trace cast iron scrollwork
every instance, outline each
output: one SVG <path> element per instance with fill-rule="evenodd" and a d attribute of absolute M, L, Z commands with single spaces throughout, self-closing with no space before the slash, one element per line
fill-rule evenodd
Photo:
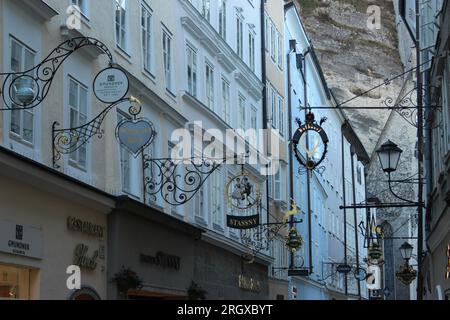
<path fill-rule="evenodd" d="M 54 122 L 52 126 L 53 154 L 53 168 L 59 168 L 57 162 L 61 159 L 62 155 L 72 154 L 85 145 L 96 135 L 100 140 L 103 136 L 104 132 L 102 125 L 108 113 L 113 109 L 122 103 L 127 102 L 131 104 L 135 102 L 140 103 L 133 97 L 123 99 L 105 108 L 102 112 L 89 122 L 83 125 L 77 127 L 65 129 L 56 129 L 60 125 L 58 122 Z M 141 108 L 131 105 L 128 112 L 134 117 L 140 112 Z"/>
<path fill-rule="evenodd" d="M 144 172 L 149 169 L 150 175 L 145 174 L 144 183 L 144 190 L 147 195 L 151 196 L 155 202 L 159 194 L 165 202 L 173 206 L 180 206 L 185 204 L 193 198 L 204 184 L 209 177 L 227 161 L 227 158 L 214 159 L 210 158 L 194 158 L 182 159 L 162 158 L 154 159 L 149 155 L 143 155 L 143 164 Z"/>
<path fill-rule="evenodd" d="M 0 91 L 5 107 L 1 111 L 13 110 L 13 108 L 28 109 L 32 109 L 41 104 L 46 97 L 50 89 L 55 75 L 64 61 L 74 52 L 86 46 L 94 46 L 100 49 L 103 53 L 107 55 L 112 65 L 113 56 L 105 44 L 96 39 L 87 37 L 78 37 L 67 40 L 59 45 L 40 63 L 31 69 L 21 72 L 0 73 L 0 76 L 5 76 L 2 80 Z"/>
<path fill-rule="evenodd" d="M 401 95 L 399 98 L 395 99 L 391 97 L 386 98 L 382 103 L 385 107 L 394 111 L 399 115 L 411 125 L 417 128 L 418 124 L 417 123 L 418 110 L 417 105 L 417 94 L 418 90 L 416 87 Z M 436 112 L 441 112 L 442 106 L 432 104 L 434 105 L 427 106 L 431 111 L 424 114 L 424 122 L 425 126 L 431 125 L 433 130 L 441 125 L 441 123 L 435 123 L 436 116 Z M 425 88 L 421 88 L 424 96 L 425 93 Z"/>

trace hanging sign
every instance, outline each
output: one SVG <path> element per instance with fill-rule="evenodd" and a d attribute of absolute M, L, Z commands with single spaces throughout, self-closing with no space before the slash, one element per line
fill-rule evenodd
<path fill-rule="evenodd" d="M 309 170 L 313 170 L 319 166 L 322 163 L 326 156 L 329 140 L 327 134 L 321 126 L 326 120 L 324 117 L 319 124 L 315 121 L 315 117 L 313 113 L 309 113 L 306 117 L 306 123 L 304 124 L 297 120 L 299 127 L 295 133 L 292 141 L 294 148 L 295 155 L 300 164 L 307 168 Z"/>
<path fill-rule="evenodd" d="M 42 230 L 38 228 L 13 223 L 6 221 L 0 221 L 0 252 L 3 252 L 15 255 L 39 259 L 41 259 L 43 254 L 43 239 Z"/>
<path fill-rule="evenodd" d="M 99 72 L 94 81 L 93 90 L 95 95 L 101 102 L 110 104 L 115 103 L 123 99 L 127 95 L 129 88 L 129 81 L 128 77 L 125 72 L 117 68 L 110 67 L 103 70 Z"/>
<path fill-rule="evenodd" d="M 132 120 L 130 119 L 125 119 L 118 124 L 116 134 L 118 140 L 121 146 L 131 153 L 136 157 L 148 146 L 152 143 L 155 137 L 155 131 L 152 123 L 145 119 Z"/>
<path fill-rule="evenodd" d="M 260 224 L 260 219 L 259 215 L 247 216 L 237 216 L 227 215 L 227 226 L 230 228 L 242 230 L 255 228 L 259 226 Z"/>
<path fill-rule="evenodd" d="M 337 272 L 343 274 L 349 274 L 351 272 L 352 268 L 350 265 L 342 264 L 344 265 L 338 265 L 336 269 Z"/>
<path fill-rule="evenodd" d="M 260 193 L 260 186 L 257 181 L 254 181 L 251 176 L 244 172 L 241 173 L 231 178 L 227 184 L 225 190 L 225 196 L 228 202 L 228 206 L 234 210 L 245 211 L 251 209 L 260 205 L 261 196 Z M 227 215 L 227 226 L 234 229 L 243 230 L 257 228 L 260 224 L 260 218 L 259 213 L 255 215 Z"/>

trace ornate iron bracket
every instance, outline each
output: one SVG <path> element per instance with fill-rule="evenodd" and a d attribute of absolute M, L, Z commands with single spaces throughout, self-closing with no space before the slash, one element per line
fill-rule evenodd
<path fill-rule="evenodd" d="M 158 193 L 165 202 L 173 206 L 178 206 L 183 205 L 190 201 L 197 193 L 209 177 L 227 161 L 227 158 L 216 159 L 200 158 L 177 159 L 167 158 L 160 158 L 154 159 L 149 155 L 144 154 L 143 158 L 144 180 L 144 193 L 152 197 L 152 201 L 156 201 Z M 150 177 L 145 173 L 150 169 Z"/>
<path fill-rule="evenodd" d="M 6 108 L 0 109 L 0 111 L 8 111 L 14 108 L 27 109 L 31 109 L 41 104 L 46 97 L 50 89 L 55 75 L 64 61 L 74 52 L 86 46 L 94 46 L 100 49 L 103 53 L 107 55 L 112 65 L 113 57 L 106 45 L 97 39 L 86 37 L 76 37 L 68 40 L 62 43 L 51 52 L 42 62 L 31 69 L 21 72 L 0 73 L 0 76 L 6 76 L 2 81 L 0 89 L 0 94 Z"/>
<path fill-rule="evenodd" d="M 416 87 L 409 91 L 399 98 L 395 99 L 390 97 L 386 98 L 382 103 L 386 108 L 395 111 L 399 115 L 411 125 L 418 128 L 417 119 L 418 114 L 417 101 L 417 92 L 419 89 Z M 430 129 L 434 129 L 438 127 L 442 124 L 442 116 L 440 123 L 433 123 L 436 117 L 435 112 L 442 112 L 442 106 L 436 105 L 427 106 L 430 111 L 424 115 L 424 127 L 431 126 Z M 425 89 L 423 86 L 420 90 L 422 90 L 425 96 Z"/>
<path fill-rule="evenodd" d="M 130 98 L 126 98 L 112 104 L 105 109 L 91 121 L 79 127 L 64 129 L 57 129 L 56 127 L 60 125 L 58 122 L 54 122 L 52 126 L 52 138 L 53 146 L 52 150 L 53 160 L 53 167 L 57 168 L 61 167 L 57 163 L 61 158 L 62 155 L 70 154 L 76 151 L 86 144 L 96 135 L 100 140 L 103 136 L 104 132 L 102 125 L 108 113 L 122 103 L 127 102 L 131 104 L 128 111 L 133 120 L 126 119 L 117 124 L 116 131 L 116 137 L 122 147 L 125 147 L 130 153 L 134 153 L 135 156 L 141 152 L 147 146 L 151 143 L 156 135 L 156 132 L 152 123 L 145 119 L 136 118 L 141 111 L 141 107 L 139 101 L 132 97 Z M 128 122 L 132 124 L 140 122 L 140 121 L 144 121 L 150 128 L 149 132 L 152 133 L 148 140 L 139 147 L 138 150 L 134 149 L 126 148 L 126 143 L 123 143 L 118 131 Z M 137 106 L 132 104 L 137 102 Z"/>

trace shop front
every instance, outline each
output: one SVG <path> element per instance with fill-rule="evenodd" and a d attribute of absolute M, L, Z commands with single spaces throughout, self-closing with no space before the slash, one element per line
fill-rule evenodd
<path fill-rule="evenodd" d="M 194 248 L 196 243 L 200 238 L 203 231 L 176 218 L 127 197 L 120 197 L 117 201 L 116 208 L 108 218 L 108 237 L 109 241 L 108 268 L 108 299 L 159 300 L 173 300 L 188 299 L 193 285 L 194 261 Z"/>
<path fill-rule="evenodd" d="M 265 300 L 269 299 L 268 267 L 271 261 L 260 258 L 256 258 L 254 262 L 250 264 L 245 263 L 242 257 L 243 252 L 239 253 L 237 249 L 227 245 L 220 241 L 213 240 L 211 235 L 205 234 L 200 241 L 196 243 L 195 252 L 195 261 L 194 280 L 205 292 L 206 299 L 211 300 Z"/>
<path fill-rule="evenodd" d="M 106 299 L 106 228 L 107 222 L 106 215 L 111 211 L 114 201 L 107 195 L 82 185 L 78 182 L 24 158 L 8 152 L 0 152 L 0 299 L 31 299 L 60 300 L 80 298 Z"/>

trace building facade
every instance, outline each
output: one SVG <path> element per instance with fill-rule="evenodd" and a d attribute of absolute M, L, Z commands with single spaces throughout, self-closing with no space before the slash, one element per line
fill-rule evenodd
<path fill-rule="evenodd" d="M 347 213 L 340 209 L 341 205 L 359 203 L 365 199 L 365 188 L 364 167 L 368 156 L 341 110 L 334 108 L 336 103 L 325 81 L 313 47 L 306 33 L 294 3 L 288 3 L 285 7 L 285 52 L 289 52 L 290 66 L 286 85 L 287 91 L 290 95 L 292 119 L 299 119 L 303 124 L 310 107 L 318 123 L 324 118 L 328 118 L 322 126 L 329 138 L 328 152 L 322 168 L 309 173 L 295 160 L 293 164 L 294 194 L 301 211 L 304 222 L 297 227 L 306 242 L 295 258 L 295 267 L 306 270 L 310 275 L 306 277 L 290 277 L 291 291 L 296 292 L 296 297 L 290 297 L 299 300 L 357 299 L 367 298 L 368 294 L 364 283 L 356 280 L 354 273 L 359 267 L 364 268 L 364 260 L 366 253 L 364 247 L 364 238 L 357 226 L 366 221 L 366 214 L 361 209 Z M 352 267 L 352 272 L 345 275 L 337 271 L 337 267 L 344 264 Z M 293 120 L 293 132 L 299 129 Z M 306 159 L 306 153 L 301 149 L 302 156 Z"/>
<path fill-rule="evenodd" d="M 425 133 L 427 148 L 427 163 L 426 167 L 428 188 L 427 197 L 427 209 L 425 225 L 426 244 L 427 254 L 424 261 L 423 284 L 424 299 L 437 300 L 450 300 L 450 294 L 450 213 L 450 192 L 447 181 L 449 176 L 450 124 L 450 74 L 449 39 L 450 5 L 448 1 L 432 1 L 425 4 L 428 11 L 428 25 L 424 25 L 422 34 L 425 39 L 429 39 L 430 52 L 434 59 L 430 66 L 429 71 L 425 73 L 425 78 L 430 89 L 430 94 L 426 104 L 439 106 L 438 110 L 434 111 L 433 122 Z M 429 28 L 430 24 L 434 28 Z"/>

